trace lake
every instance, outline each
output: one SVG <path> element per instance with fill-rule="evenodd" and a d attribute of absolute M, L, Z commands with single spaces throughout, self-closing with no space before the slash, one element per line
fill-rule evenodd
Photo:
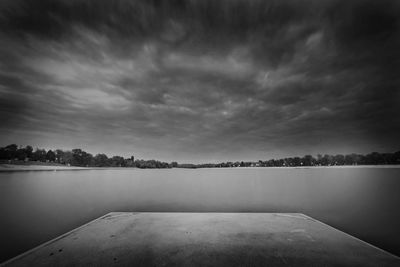
<path fill-rule="evenodd" d="M 220 212 L 298 212 L 303 213 L 400 256 L 400 218 L 399 214 L 400 194 L 400 168 L 371 167 L 333 168 L 243 168 L 199 169 L 109 169 L 99 170 L 0 172 L 0 210 L 1 214 L 0 227 L 0 262 L 23 252 L 111 211 L 163 211 Z"/>

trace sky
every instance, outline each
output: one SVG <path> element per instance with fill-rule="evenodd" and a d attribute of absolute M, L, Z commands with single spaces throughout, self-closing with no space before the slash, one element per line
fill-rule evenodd
<path fill-rule="evenodd" d="M 292 156 L 345 153 L 393 152 L 400 150 L 400 1 L 332 1 L 196 0 L 179 1 L 25 0 L 1 0 L 0 6 L 0 147 L 12 143 L 37 147 L 70 149 L 81 148 L 93 154 L 102 153 L 140 158 L 193 163 L 267 159 Z"/>

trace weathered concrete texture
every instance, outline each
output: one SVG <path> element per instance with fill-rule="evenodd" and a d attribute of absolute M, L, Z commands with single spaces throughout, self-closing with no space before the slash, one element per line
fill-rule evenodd
<path fill-rule="evenodd" d="M 320 222 L 301 214 L 245 213 L 110 213 L 86 225 L 64 235 L 5 263 L 9 266 L 185 266 L 364 266 L 400 266 L 400 259 L 394 256 Z"/>

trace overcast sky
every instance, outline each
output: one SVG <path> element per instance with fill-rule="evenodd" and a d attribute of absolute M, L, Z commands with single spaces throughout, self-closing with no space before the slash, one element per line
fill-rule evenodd
<path fill-rule="evenodd" d="M 400 68 L 399 1 L 255 1 L 220 0 L 176 1 L 25 0 L 1 0 L 0 6 L 0 146 L 12 143 L 48 148 L 81 148 L 94 154 L 104 152 L 109 155 L 134 155 L 139 158 L 186 162 L 204 162 L 266 159 L 307 154 L 385 151 L 392 152 L 400 149 Z"/>

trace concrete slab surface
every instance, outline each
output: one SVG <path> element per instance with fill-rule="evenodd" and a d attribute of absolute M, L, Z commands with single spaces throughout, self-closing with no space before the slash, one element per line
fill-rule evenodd
<path fill-rule="evenodd" d="M 296 213 L 133 213 L 110 213 L 102 217 L 46 243 L 2 264 L 2 266 L 364 266 L 400 266 L 399 258 L 305 215 Z"/>

